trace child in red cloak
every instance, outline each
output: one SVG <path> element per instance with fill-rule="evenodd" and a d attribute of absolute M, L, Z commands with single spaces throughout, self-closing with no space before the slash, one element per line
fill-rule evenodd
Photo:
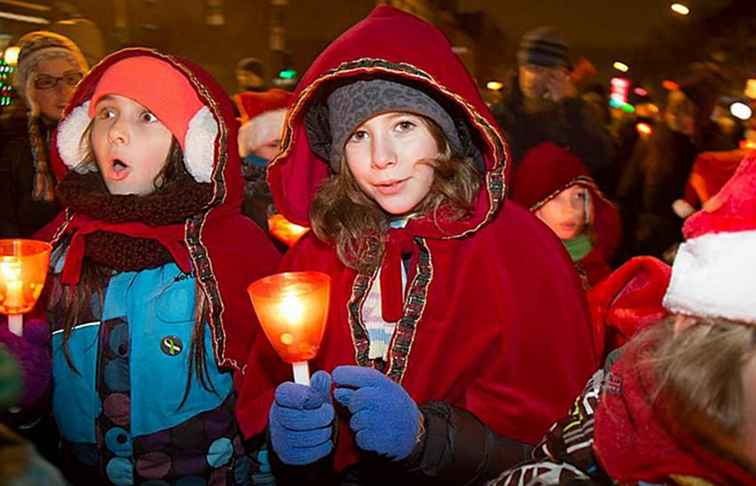
<path fill-rule="evenodd" d="M 613 204 L 605 198 L 590 176 L 588 171 L 577 157 L 565 149 L 546 141 L 527 152 L 514 175 L 512 199 L 527 208 L 550 227 L 562 241 L 587 289 L 611 273 L 608 263 L 612 258 L 618 244 L 620 233 L 619 213 Z"/>
<path fill-rule="evenodd" d="M 332 278 L 330 313 L 320 351 L 310 364 L 316 370 L 311 387 L 291 383 L 291 368 L 279 359 L 266 339 L 259 339 L 253 349 L 236 413 L 246 437 L 259 436 L 269 429 L 275 467 L 287 469 L 278 479 L 292 478 L 292 466 L 319 466 L 357 484 L 382 484 L 410 473 L 419 481 L 435 477 L 462 483 L 486 479 L 496 461 L 517 462 L 525 450 L 569 404 L 569 393 L 576 393 L 597 365 L 578 278 L 558 240 L 529 213 L 506 201 L 508 159 L 506 144 L 473 81 L 440 32 L 431 25 L 391 7 L 382 6 L 330 44 L 301 80 L 286 121 L 281 154 L 270 163 L 269 178 L 277 207 L 291 222 L 314 227 L 286 256 L 281 270 L 317 270 Z M 485 422 L 496 434 L 484 432 Z"/>
<path fill-rule="evenodd" d="M 279 255 L 260 229 L 240 213 L 243 191 L 236 143 L 238 126 L 231 101 L 210 75 L 190 62 L 147 49 L 123 49 L 105 58 L 80 82 L 52 140 L 53 161 L 63 180 L 56 190 L 67 210 L 52 240 L 53 250 L 45 300 L 52 329 L 52 412 L 61 437 L 61 469 L 73 484 L 135 484 L 196 482 L 218 484 L 247 484 L 250 469 L 234 414 L 234 372 L 242 373 L 254 336 L 259 329 L 245 292 L 248 283 L 273 271 Z M 29 332 L 11 343 L 13 350 L 32 354 Z"/>
<path fill-rule="evenodd" d="M 638 335 L 616 354 L 620 357 L 595 375 L 575 403 L 570 415 L 553 426 L 533 452 L 534 460 L 503 473 L 493 485 L 523 484 L 524 478 L 545 485 L 587 484 L 658 485 L 756 485 L 756 310 L 752 293 L 756 285 L 756 262 L 752 255 L 756 244 L 756 158 L 745 159 L 732 178 L 706 207 L 685 221 L 684 231 L 687 241 L 680 246 L 670 276 L 662 263 L 647 256 L 632 260 L 595 288 L 601 290 L 594 301 L 599 314 L 603 310 L 608 328 L 629 330 L 628 319 L 634 316 Z M 656 320 L 665 310 L 672 314 L 668 319 Z M 662 301 L 658 290 L 667 288 Z"/>

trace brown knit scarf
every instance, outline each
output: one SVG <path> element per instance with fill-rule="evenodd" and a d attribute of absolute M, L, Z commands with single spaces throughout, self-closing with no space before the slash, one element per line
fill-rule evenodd
<path fill-rule="evenodd" d="M 204 209 L 213 196 L 212 186 L 207 183 L 197 183 L 185 172 L 178 174 L 178 178 L 148 196 L 124 195 L 110 195 L 99 173 L 80 174 L 70 171 L 58 187 L 58 194 L 64 206 L 74 211 L 108 223 L 140 222 L 152 226 L 159 226 L 182 223 L 188 218 Z M 173 260 L 170 254 L 156 239 L 130 237 L 114 232 L 98 231 L 86 236 L 85 257 L 97 264 L 119 271 L 137 271 L 162 265 Z"/>

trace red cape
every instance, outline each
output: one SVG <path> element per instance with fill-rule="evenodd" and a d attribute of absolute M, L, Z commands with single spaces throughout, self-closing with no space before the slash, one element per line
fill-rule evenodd
<path fill-rule="evenodd" d="M 386 76 L 414 82 L 433 94 L 471 131 L 485 162 L 485 177 L 471 218 L 438 227 L 426 218 L 412 219 L 402 233 L 416 246 L 407 293 L 384 371 L 407 390 L 416 402 L 443 400 L 472 412 L 501 435 L 525 442 L 535 442 L 552 422 L 563 414 L 597 365 L 586 311 L 577 276 L 561 243 L 544 225 L 522 208 L 504 201 L 508 160 L 505 142 L 480 96 L 477 87 L 440 32 L 420 19 L 383 5 L 327 47 L 304 76 L 287 119 L 281 155 L 271 163 L 269 178 L 278 209 L 296 224 L 308 224 L 308 211 L 315 189 L 330 174 L 329 165 L 311 151 L 302 118 L 308 104 L 333 88 L 332 80 L 360 76 Z M 372 276 L 355 274 L 338 260 L 334 248 L 307 234 L 285 257 L 282 270 L 320 270 L 333 277 L 330 313 L 321 350 L 310 367 L 330 371 L 339 364 L 378 365 L 366 358 L 369 344 L 360 309 Z M 291 369 L 281 361 L 265 339 L 258 339 L 250 356 L 249 370 L 238 401 L 237 414 L 246 437 L 264 431 L 274 388 L 291 377 Z M 340 424 L 335 465 L 338 470 L 358 459 L 347 423 Z M 394 254 L 394 238 L 387 243 L 386 255 Z"/>
<path fill-rule="evenodd" d="M 202 102 L 212 112 L 219 129 L 215 140 L 214 163 L 211 181 L 214 191 L 205 211 L 190 218 L 183 224 L 169 226 L 151 227 L 138 223 L 111 224 L 68 211 L 52 239 L 54 245 L 65 235 L 102 228 L 117 233 L 155 239 L 166 245 L 179 266 L 186 270 L 193 268 L 208 297 L 209 323 L 213 337 L 215 357 L 219 366 L 242 369 L 259 326 L 246 293 L 246 286 L 251 282 L 272 272 L 280 257 L 268 238 L 253 222 L 240 214 L 243 192 L 240 161 L 237 146 L 238 123 L 234 117 L 232 103 L 221 87 L 207 72 L 188 61 L 146 49 L 134 48 L 119 51 L 107 57 L 91 70 L 78 86 L 74 96 L 64 112 L 62 122 L 75 109 L 91 98 L 99 80 L 108 67 L 122 59 L 135 56 L 155 57 L 169 63 L 186 76 Z M 59 154 L 56 131 L 51 142 L 52 168 L 60 179 L 67 170 Z M 78 281 L 78 268 L 68 269 L 69 278 Z"/>

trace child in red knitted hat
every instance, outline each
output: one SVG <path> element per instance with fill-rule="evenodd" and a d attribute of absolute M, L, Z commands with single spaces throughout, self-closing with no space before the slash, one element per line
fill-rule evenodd
<path fill-rule="evenodd" d="M 230 99 L 206 72 L 186 61 L 145 49 L 125 49 L 106 58 L 80 83 L 53 139 L 53 157 L 67 172 L 58 189 L 67 214 L 53 239 L 48 305 L 52 331 L 52 410 L 62 438 L 62 469 L 73 484 L 132 484 L 194 482 L 218 484 L 243 484 L 250 471 L 234 416 L 233 371 L 242 372 L 257 325 L 244 291 L 248 283 L 271 272 L 279 256 L 263 233 L 239 212 L 243 194 L 236 140 L 238 127 Z"/>

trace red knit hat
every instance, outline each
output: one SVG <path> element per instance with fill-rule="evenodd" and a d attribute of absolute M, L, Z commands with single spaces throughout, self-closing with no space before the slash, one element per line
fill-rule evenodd
<path fill-rule="evenodd" d="M 103 74 L 92 97 L 88 112 L 90 117 L 94 117 L 97 103 L 104 97 L 110 95 L 120 95 L 137 102 L 149 110 L 173 133 L 181 147 L 185 150 L 185 138 L 190 120 L 203 106 L 198 97 L 186 78 L 170 65 L 155 58 L 141 56 L 126 59 L 115 64 Z"/>
<path fill-rule="evenodd" d="M 756 246 L 756 156 L 752 155 L 742 162 L 733 176 L 716 195 L 705 204 L 703 209 L 689 218 L 684 225 L 683 232 L 687 241 L 680 246 L 673 265 L 671 281 L 663 305 L 673 312 L 690 315 L 724 318 L 756 324 L 756 305 L 752 295 L 756 287 L 756 258 L 754 258 Z"/>
<path fill-rule="evenodd" d="M 107 95 L 123 96 L 139 103 L 152 112 L 173 134 L 184 152 L 184 161 L 189 172 L 197 182 L 209 182 L 212 174 L 214 151 L 213 143 L 218 133 L 218 125 L 207 107 L 203 105 L 185 74 L 169 63 L 150 56 L 137 56 L 120 60 L 109 67 L 102 75 L 90 100 L 75 108 L 59 127 L 58 142 L 61 158 L 69 168 L 82 172 L 93 169 L 89 167 L 81 167 L 80 162 L 85 159 L 81 153 L 79 141 L 84 130 L 94 116 L 97 103 Z"/>

